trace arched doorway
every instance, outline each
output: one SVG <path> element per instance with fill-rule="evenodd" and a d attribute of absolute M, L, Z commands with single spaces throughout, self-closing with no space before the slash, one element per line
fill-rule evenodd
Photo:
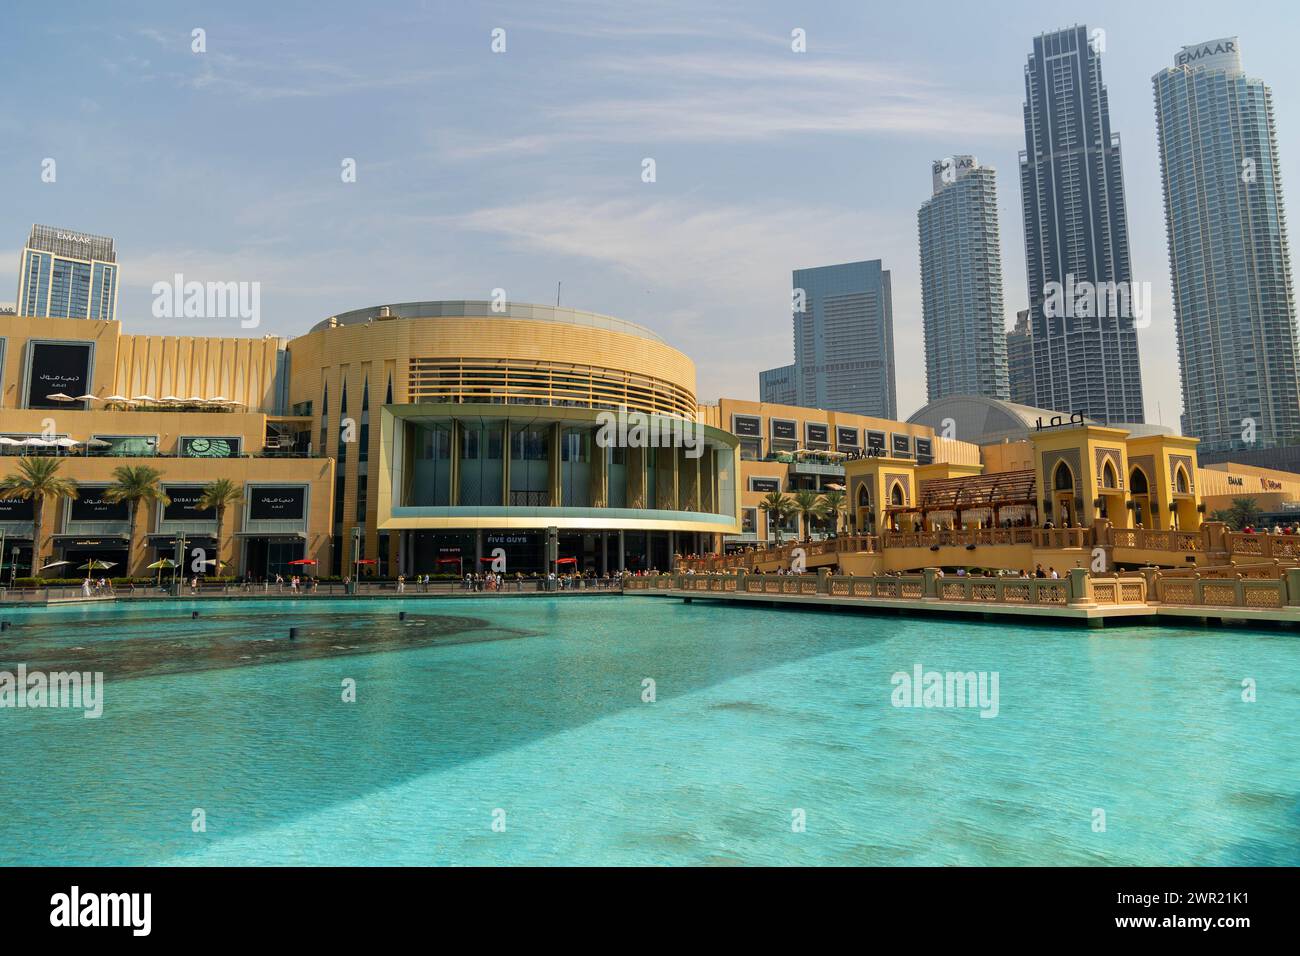
<path fill-rule="evenodd" d="M 1158 515 L 1154 507 L 1150 490 L 1150 482 L 1144 470 L 1139 467 L 1134 467 L 1130 475 L 1130 496 L 1133 507 L 1133 523 L 1135 528 L 1140 527 L 1153 530 L 1158 529 L 1159 525 Z"/>
<path fill-rule="evenodd" d="M 1099 517 L 1112 521 L 1122 527 L 1127 525 L 1126 520 L 1123 491 L 1120 485 L 1117 467 L 1111 457 L 1106 457 L 1103 462 L 1100 478 L 1101 489 L 1098 497 Z"/>
<path fill-rule="evenodd" d="M 1079 520 L 1075 504 L 1075 479 L 1072 471 L 1066 462 L 1062 461 L 1055 466 L 1051 484 L 1053 509 L 1058 527 L 1078 527 Z"/>
<path fill-rule="evenodd" d="M 1185 527 L 1191 529 L 1196 526 L 1196 507 L 1192 491 L 1192 484 L 1187 469 L 1180 463 L 1175 466 L 1174 483 L 1175 501 L 1170 503 L 1170 526 L 1172 530 L 1181 530 Z"/>
<path fill-rule="evenodd" d="M 891 486 L 890 493 L 890 504 L 892 508 L 900 508 L 906 505 L 905 495 L 902 486 L 900 482 L 894 481 Z M 891 515 L 890 523 L 893 530 L 900 530 L 899 525 L 899 515 L 897 511 L 893 511 Z"/>
<path fill-rule="evenodd" d="M 867 483 L 863 482 L 858 485 L 856 495 L 855 506 L 857 527 L 865 534 L 874 534 L 875 530 L 870 489 Z"/>

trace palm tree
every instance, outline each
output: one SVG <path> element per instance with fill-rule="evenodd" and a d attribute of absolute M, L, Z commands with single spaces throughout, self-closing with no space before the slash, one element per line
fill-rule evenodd
<path fill-rule="evenodd" d="M 139 505 L 143 502 L 154 502 L 165 506 L 171 502 L 163 490 L 160 480 L 163 474 L 150 466 L 121 465 L 112 472 L 113 483 L 103 493 L 104 500 L 115 503 L 126 502 L 129 507 L 129 539 L 125 574 L 130 575 L 135 551 L 136 535 L 136 521 Z"/>
<path fill-rule="evenodd" d="M 793 512 L 794 505 L 789 497 L 779 491 L 771 491 L 759 503 L 758 507 L 767 514 L 769 527 L 774 530 L 776 545 L 781 544 L 781 525 Z"/>
<path fill-rule="evenodd" d="M 224 516 L 229 506 L 242 500 L 242 491 L 238 484 L 227 478 L 219 478 L 204 486 L 197 508 L 202 510 L 215 509 L 217 526 L 217 553 L 215 557 L 219 560 L 223 537 Z M 213 566 L 216 572 L 220 572 L 220 563 Z"/>
<path fill-rule="evenodd" d="M 32 578 L 38 575 L 42 541 L 44 503 L 47 498 L 61 499 L 78 497 L 76 480 L 59 474 L 62 463 L 59 459 L 51 457 L 23 457 L 18 462 L 18 472 L 0 479 L 0 498 L 6 499 L 29 500 L 33 502 L 33 519 Z"/>
<path fill-rule="evenodd" d="M 842 524 L 842 518 L 848 514 L 848 500 L 846 494 L 843 490 L 832 489 L 823 493 L 822 497 L 826 505 L 827 515 L 833 518 L 833 527 L 836 534 L 840 532 Z"/>
<path fill-rule="evenodd" d="M 1264 514 L 1253 497 L 1238 497 L 1232 499 L 1231 506 L 1228 510 L 1231 519 L 1230 524 L 1233 530 L 1240 530 L 1248 526 L 1253 526 L 1259 523 Z"/>
<path fill-rule="evenodd" d="M 793 497 L 794 510 L 800 515 L 803 521 L 804 540 L 811 539 L 813 519 L 824 518 L 827 514 L 827 506 L 823 496 L 811 489 L 805 489 L 796 492 Z"/>

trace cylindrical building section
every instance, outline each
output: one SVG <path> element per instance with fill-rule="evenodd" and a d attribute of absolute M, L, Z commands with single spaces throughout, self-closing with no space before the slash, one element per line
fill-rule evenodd
<path fill-rule="evenodd" d="M 310 416 L 315 448 L 338 461 L 333 503 L 334 573 L 366 570 L 375 559 L 391 572 L 413 574 L 504 570 L 507 575 L 557 570 L 546 549 L 548 529 L 557 529 L 559 570 L 606 571 L 671 567 L 673 554 L 716 550 L 722 536 L 739 530 L 736 438 L 697 421 L 694 363 L 650 331 L 620 319 L 568 309 L 487 301 L 439 301 L 371 307 L 332 317 L 290 343 L 289 401 L 296 414 Z M 616 552 L 621 531 L 625 550 Z"/>

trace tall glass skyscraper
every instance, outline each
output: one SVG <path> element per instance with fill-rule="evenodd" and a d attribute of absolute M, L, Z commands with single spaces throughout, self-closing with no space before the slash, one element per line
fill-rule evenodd
<path fill-rule="evenodd" d="M 798 405 L 886 418 L 897 418 L 893 339 L 891 276 L 879 259 L 798 270 L 793 273 L 793 314 L 795 357 L 793 379 Z M 760 394 L 773 394 L 779 383 L 789 378 L 787 367 L 760 373 Z"/>
<path fill-rule="evenodd" d="M 115 318 L 118 284 L 118 270 L 113 239 L 39 224 L 34 225 L 20 261 L 17 309 L 19 314 L 26 316 L 110 320 Z"/>
<path fill-rule="evenodd" d="M 1008 371 L 1009 395 L 1012 402 L 1033 407 L 1036 400 L 1035 390 L 1033 345 L 1032 332 L 1029 323 L 1029 310 L 1017 311 L 1016 321 L 1013 328 L 1006 333 L 1006 344 Z"/>
<path fill-rule="evenodd" d="M 791 405 L 796 405 L 798 401 L 795 366 L 792 364 L 760 372 L 759 392 L 760 402 Z"/>
<path fill-rule="evenodd" d="M 1241 66 L 1239 42 L 1234 36 L 1182 48 L 1172 66 L 1153 76 L 1184 407 L 1183 432 L 1201 439 L 1206 451 L 1272 447 L 1300 442 L 1300 388 L 1298 384 L 1295 315 L 1271 92 L 1262 80 L 1247 78 Z"/>
<path fill-rule="evenodd" d="M 1036 37 L 1025 70 L 1024 122 L 1027 148 L 1019 155 L 1034 363 L 1036 405 L 1112 423 L 1145 421 L 1135 320 L 1145 296 L 1132 283 L 1119 137 L 1111 131 L 1100 63 L 1101 34 L 1078 26 Z"/>
<path fill-rule="evenodd" d="M 1009 397 L 1008 370 L 994 168 L 980 166 L 975 156 L 963 155 L 939 160 L 932 165 L 932 197 L 919 208 L 918 225 L 928 400 L 933 401 L 951 395 L 977 395 L 1005 400 Z"/>

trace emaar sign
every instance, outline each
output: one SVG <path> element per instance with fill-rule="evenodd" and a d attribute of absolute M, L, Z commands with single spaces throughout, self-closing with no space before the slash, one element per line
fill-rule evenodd
<path fill-rule="evenodd" d="M 1221 38 L 1183 47 L 1175 57 L 1175 65 L 1181 67 L 1189 67 L 1195 70 L 1223 70 L 1235 73 L 1242 72 L 1238 37 Z"/>

